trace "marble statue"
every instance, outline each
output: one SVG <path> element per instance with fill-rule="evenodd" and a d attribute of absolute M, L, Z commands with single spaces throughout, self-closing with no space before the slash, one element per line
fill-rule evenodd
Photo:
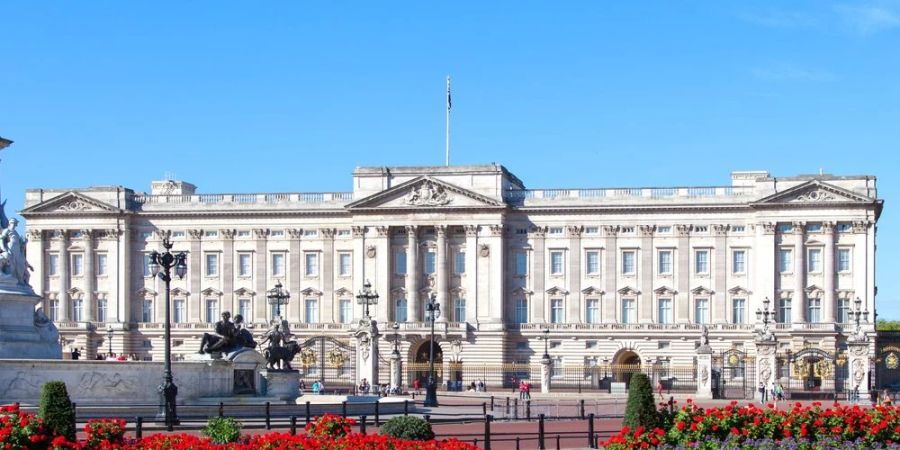
<path fill-rule="evenodd" d="M 5 201 L 0 206 L 0 225 L 4 229 L 0 233 L 0 281 L 15 282 L 16 285 L 23 286 L 29 286 L 29 271 L 34 269 L 27 263 L 25 255 L 25 248 L 26 240 L 19 235 L 16 229 L 18 223 L 17 219 L 13 218 L 7 220 L 3 208 Z"/>
<path fill-rule="evenodd" d="M 700 344 L 702 346 L 708 346 L 709 344 L 709 333 L 708 329 L 705 324 L 704 326 L 703 324 L 701 331 Z"/>

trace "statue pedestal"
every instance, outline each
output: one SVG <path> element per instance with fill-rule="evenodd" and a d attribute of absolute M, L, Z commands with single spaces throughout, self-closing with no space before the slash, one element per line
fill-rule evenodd
<path fill-rule="evenodd" d="M 754 390 L 754 397 L 759 396 L 759 384 L 762 384 L 767 393 L 771 391 L 771 384 L 776 381 L 778 377 L 776 372 L 777 368 L 776 354 L 778 342 L 774 340 L 764 341 L 755 341 L 757 358 L 756 363 L 756 376 L 757 386 L 753 386 Z"/>
<path fill-rule="evenodd" d="M 855 390 L 858 392 L 860 402 L 870 399 L 870 366 L 869 362 L 870 346 L 871 342 L 867 339 L 863 341 L 848 342 L 849 384 L 848 388 L 851 392 Z"/>
<path fill-rule="evenodd" d="M 541 363 L 541 393 L 550 393 L 551 373 L 552 360 L 549 358 L 542 358 Z"/>
<path fill-rule="evenodd" d="M 285 400 L 291 400 L 296 399 L 299 395 L 299 371 L 295 370 L 265 370 L 260 373 L 266 384 L 266 397 L 275 397 Z"/>
<path fill-rule="evenodd" d="M 373 387 L 378 386 L 378 341 L 379 333 L 377 327 L 377 321 L 370 318 L 366 318 L 359 321 L 357 328 L 353 331 L 353 335 L 356 341 L 356 350 L 357 370 L 356 385 L 358 386 L 364 378 Z"/>
<path fill-rule="evenodd" d="M 31 288 L 25 289 L 19 286 L 12 292 L 4 286 L 0 286 L 0 359 L 62 359 L 62 352 L 57 328 L 44 316 L 35 312 L 36 306 L 42 299 L 33 293 L 25 292 Z"/>
<path fill-rule="evenodd" d="M 702 345 L 697 351 L 697 392 L 695 397 L 698 399 L 712 399 L 712 349 L 707 345 Z"/>
<path fill-rule="evenodd" d="M 390 366 L 391 370 L 390 375 L 390 387 L 392 390 L 396 388 L 399 390 L 401 383 L 402 376 L 401 359 L 399 352 L 395 352 L 397 351 L 391 353 Z"/>

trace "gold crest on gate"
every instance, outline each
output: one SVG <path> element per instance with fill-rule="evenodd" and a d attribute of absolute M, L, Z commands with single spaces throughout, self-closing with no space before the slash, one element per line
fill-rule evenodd
<path fill-rule="evenodd" d="M 892 369 L 897 369 L 900 364 L 900 359 L 896 353 L 892 352 L 885 358 L 885 366 L 889 369 L 894 370 Z"/>

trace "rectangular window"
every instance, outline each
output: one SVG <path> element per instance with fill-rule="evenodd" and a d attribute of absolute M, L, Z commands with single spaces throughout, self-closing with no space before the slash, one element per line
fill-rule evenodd
<path fill-rule="evenodd" d="M 789 223 L 780 223 L 782 224 L 778 224 L 777 228 L 778 232 L 783 233 L 788 233 L 793 231 L 793 225 Z"/>
<path fill-rule="evenodd" d="M 455 321 L 460 322 L 466 322 L 466 298 L 457 298 L 454 303 L 454 315 Z"/>
<path fill-rule="evenodd" d="M 695 274 L 709 274 L 709 250 L 697 250 L 695 253 Z"/>
<path fill-rule="evenodd" d="M 218 236 L 218 232 L 216 231 L 207 231 L 204 233 L 204 237 L 216 237 Z"/>
<path fill-rule="evenodd" d="M 779 272 L 784 274 L 785 273 L 791 273 L 793 264 L 792 259 L 792 251 L 789 249 L 779 249 Z"/>
<path fill-rule="evenodd" d="M 590 275 L 598 275 L 600 272 L 600 251 L 586 251 L 586 273 Z"/>
<path fill-rule="evenodd" d="M 317 299 L 305 299 L 305 323 L 318 323 L 318 303 Z"/>
<path fill-rule="evenodd" d="M 49 319 L 55 322 L 59 320 L 59 300 L 49 300 Z"/>
<path fill-rule="evenodd" d="M 285 272 L 285 255 L 282 253 L 273 253 L 272 256 L 272 267 L 271 269 L 273 277 L 280 277 L 284 276 Z"/>
<path fill-rule="evenodd" d="M 699 298 L 695 300 L 695 323 L 701 324 L 705 324 L 709 322 L 709 300 L 706 298 Z"/>
<path fill-rule="evenodd" d="M 733 273 L 738 274 L 742 274 L 746 273 L 746 250 L 734 250 L 732 255 L 733 259 L 732 264 L 732 269 Z"/>
<path fill-rule="evenodd" d="M 339 276 L 351 276 L 351 253 L 339 253 Z"/>
<path fill-rule="evenodd" d="M 599 234 L 599 227 L 593 226 L 588 226 L 590 227 L 585 227 L 584 232 L 584 234 L 589 235 L 595 235 Z"/>
<path fill-rule="evenodd" d="M 97 299 L 97 303 L 96 320 L 99 322 L 106 322 L 108 317 L 108 311 L 107 306 L 108 304 L 106 299 Z"/>
<path fill-rule="evenodd" d="M 822 270 L 822 249 L 808 249 L 808 273 L 820 273 Z"/>
<path fill-rule="evenodd" d="M 555 235 L 555 236 L 564 234 L 563 233 L 563 228 L 561 227 L 550 227 L 548 231 L 549 236 L 550 235 Z"/>
<path fill-rule="evenodd" d="M 252 274 L 252 257 L 250 253 L 240 253 L 238 256 L 238 276 L 243 277 L 250 277 Z"/>
<path fill-rule="evenodd" d="M 148 323 L 153 321 L 153 307 L 152 300 L 148 299 L 144 299 L 142 303 L 142 322 Z"/>
<path fill-rule="evenodd" d="M 59 263 L 58 265 L 59 258 L 59 254 L 50 254 L 48 258 L 48 276 L 58 276 L 58 271 Z"/>
<path fill-rule="evenodd" d="M 673 270 L 672 260 L 673 254 L 671 250 L 661 250 L 658 254 L 658 261 L 659 265 L 658 269 L 660 274 L 672 274 Z"/>
<path fill-rule="evenodd" d="M 668 324 L 672 323 L 672 298 L 660 298 L 659 301 L 659 323 L 664 324 Z"/>
<path fill-rule="evenodd" d="M 459 251 L 454 253 L 454 273 L 459 274 L 464 274 L 466 270 L 466 264 L 465 256 L 466 256 L 465 252 Z"/>
<path fill-rule="evenodd" d="M 72 302 L 72 321 L 79 322 L 83 321 L 83 299 L 73 299 Z"/>
<path fill-rule="evenodd" d="M 658 234 L 670 234 L 672 230 L 671 226 L 665 225 L 667 226 L 658 226 L 656 230 Z"/>
<path fill-rule="evenodd" d="M 151 261 L 150 254 L 144 252 L 142 262 L 142 275 L 145 277 L 151 277 L 152 273 L 150 267 Z"/>
<path fill-rule="evenodd" d="M 205 258 L 206 260 L 206 276 L 218 276 L 218 255 L 213 253 L 208 253 Z"/>
<path fill-rule="evenodd" d="M 250 299 L 239 299 L 239 305 L 238 312 L 246 322 L 250 322 L 252 320 L 251 315 L 251 303 Z"/>
<path fill-rule="evenodd" d="M 838 272 L 843 273 L 849 273 L 851 270 L 851 250 L 848 248 L 842 248 L 838 250 L 838 264 L 837 268 Z"/>
<path fill-rule="evenodd" d="M 737 324 L 741 324 L 745 323 L 746 319 L 746 299 L 742 298 L 732 298 L 732 323 Z"/>
<path fill-rule="evenodd" d="M 838 299 L 837 318 L 838 323 L 848 323 L 850 320 L 850 299 L 846 298 Z"/>
<path fill-rule="evenodd" d="M 631 275 L 635 274 L 635 251 L 624 251 L 622 254 L 622 273 L 626 275 Z"/>
<path fill-rule="evenodd" d="M 305 271 L 305 275 L 310 277 L 314 276 L 318 276 L 318 255 L 315 253 L 305 253 L 305 260 L 306 266 Z"/>
<path fill-rule="evenodd" d="M 72 254 L 71 263 L 71 269 L 70 274 L 73 276 L 83 276 L 83 254 Z"/>
<path fill-rule="evenodd" d="M 433 274 L 435 271 L 435 263 L 436 253 L 433 251 L 427 251 L 424 255 L 424 265 L 423 267 L 425 274 Z"/>
<path fill-rule="evenodd" d="M 516 265 L 516 276 L 523 276 L 527 275 L 528 271 L 528 260 L 527 253 L 523 251 L 516 252 L 516 257 L 515 261 Z"/>
<path fill-rule="evenodd" d="M 404 298 L 396 298 L 395 301 L 395 320 L 399 322 L 408 322 L 407 307 L 407 300 Z"/>
<path fill-rule="evenodd" d="M 821 299 L 811 298 L 807 298 L 807 318 L 810 323 L 821 323 Z"/>
<path fill-rule="evenodd" d="M 821 232 L 822 228 L 822 224 L 820 223 L 811 223 L 807 225 L 807 232 L 813 232 L 818 233 L 816 232 Z"/>
<path fill-rule="evenodd" d="M 216 299 L 206 299 L 206 323 L 215 323 L 218 319 L 218 303 Z"/>
<path fill-rule="evenodd" d="M 585 307 L 585 323 L 600 323 L 600 318 L 599 299 L 587 299 Z"/>
<path fill-rule="evenodd" d="M 851 224 L 847 223 L 838 223 L 836 227 L 836 231 L 840 233 L 843 233 L 850 232 L 852 228 Z"/>
<path fill-rule="evenodd" d="M 348 299 L 341 299 L 339 305 L 339 321 L 344 324 L 351 323 L 352 315 L 352 302 Z"/>
<path fill-rule="evenodd" d="M 635 300 L 632 298 L 626 298 L 622 300 L 622 322 L 627 324 L 630 323 L 634 323 L 635 315 Z"/>
<path fill-rule="evenodd" d="M 776 321 L 779 323 L 791 323 L 792 320 L 791 315 L 791 299 L 783 298 L 778 300 L 778 308 L 776 316 Z"/>
<path fill-rule="evenodd" d="M 560 275 L 564 274 L 564 255 L 562 251 L 553 251 L 550 253 L 551 267 L 551 275 Z"/>
<path fill-rule="evenodd" d="M 405 275 L 407 272 L 407 255 L 406 251 L 401 250 L 395 252 L 394 257 L 394 262 L 395 274 L 400 275 Z"/>
<path fill-rule="evenodd" d="M 515 299 L 515 310 L 514 315 L 516 323 L 528 323 L 528 313 L 527 300 L 523 298 Z"/>
<path fill-rule="evenodd" d="M 186 321 L 185 300 L 183 299 L 175 299 L 174 302 L 174 312 L 173 321 L 176 323 L 182 323 Z"/>
<path fill-rule="evenodd" d="M 108 259 L 107 254 L 103 253 L 98 253 L 96 259 L 96 276 L 106 276 L 108 268 Z"/>
<path fill-rule="evenodd" d="M 551 299 L 551 323 L 563 323 L 564 319 L 564 305 L 562 299 Z"/>

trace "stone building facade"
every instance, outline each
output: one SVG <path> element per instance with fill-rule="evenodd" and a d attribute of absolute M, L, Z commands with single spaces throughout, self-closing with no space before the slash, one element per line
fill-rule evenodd
<path fill-rule="evenodd" d="M 404 362 L 421 362 L 430 329 L 424 318 L 424 302 L 433 294 L 443 309 L 436 326 L 444 365 L 534 364 L 548 351 L 558 377 L 564 368 L 633 365 L 689 366 L 695 363 L 697 339 L 705 323 L 712 348 L 719 352 L 738 351 L 752 359 L 758 310 L 767 298 L 775 316 L 779 351 L 796 354 L 814 347 L 838 360 L 845 346 L 856 298 L 872 319 L 875 309 L 875 225 L 882 208 L 874 177 L 821 175 L 775 178 L 764 172 L 734 172 L 730 186 L 649 188 L 531 189 L 501 165 L 442 167 L 360 167 L 353 171 L 351 192 L 324 193 L 198 194 L 192 184 L 174 180 L 154 181 L 149 194 L 122 187 L 28 190 L 22 216 L 27 219 L 28 255 L 33 267 L 32 286 L 45 297 L 44 309 L 56 321 L 67 347 L 84 347 L 89 355 L 107 350 L 108 325 L 113 326 L 112 351 L 160 360 L 162 350 L 163 284 L 148 273 L 147 256 L 166 236 L 188 255 L 188 276 L 171 284 L 175 357 L 196 353 L 202 333 L 208 332 L 223 310 L 239 313 L 260 332 L 274 314 L 264 294 L 281 280 L 292 298 L 282 313 L 299 339 L 325 336 L 344 341 L 363 311 L 354 296 L 367 279 L 381 297 L 373 311 L 388 342 L 396 332 Z"/>

